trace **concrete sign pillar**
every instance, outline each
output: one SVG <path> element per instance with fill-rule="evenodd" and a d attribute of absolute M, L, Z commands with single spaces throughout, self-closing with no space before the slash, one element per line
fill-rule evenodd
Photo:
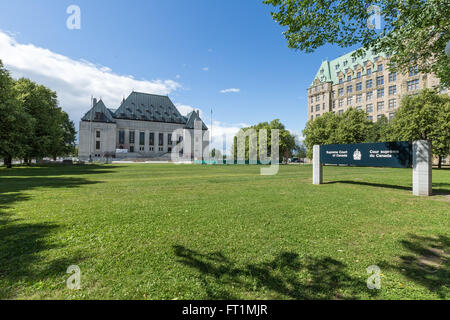
<path fill-rule="evenodd" d="M 313 148 L 313 184 L 322 184 L 323 182 L 323 169 L 322 164 L 320 160 L 320 145 L 314 145 Z"/>
<path fill-rule="evenodd" d="M 432 196 L 432 147 L 431 142 L 424 140 L 413 141 L 413 194 L 417 196 Z"/>

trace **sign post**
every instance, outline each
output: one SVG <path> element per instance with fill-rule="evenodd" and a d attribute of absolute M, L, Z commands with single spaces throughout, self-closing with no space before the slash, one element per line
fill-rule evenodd
<path fill-rule="evenodd" d="M 419 196 L 430 196 L 432 193 L 432 155 L 431 142 L 423 140 L 411 142 L 391 142 L 371 143 L 347 144 L 313 145 L 313 184 L 323 184 L 323 165 L 328 164 L 369 167 L 381 167 L 408 168 L 413 167 L 413 194 Z"/>
<path fill-rule="evenodd" d="M 432 194 L 432 146 L 430 142 L 425 140 L 421 140 L 417 141 L 414 141 L 413 146 L 413 194 L 417 196 L 431 196 Z"/>
<path fill-rule="evenodd" d="M 313 184 L 322 184 L 323 182 L 323 167 L 321 162 L 320 151 L 321 146 L 319 145 L 314 145 L 313 148 Z"/>

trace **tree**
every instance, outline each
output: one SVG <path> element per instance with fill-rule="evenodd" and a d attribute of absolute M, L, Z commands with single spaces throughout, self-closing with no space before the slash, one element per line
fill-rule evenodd
<path fill-rule="evenodd" d="M 74 125 L 67 115 L 58 105 L 57 97 L 56 93 L 43 85 L 39 85 L 28 79 L 22 78 L 15 82 L 15 90 L 26 111 L 34 120 L 32 130 L 28 136 L 27 145 L 27 151 L 24 156 L 26 161 L 31 161 L 32 158 L 40 158 L 50 156 L 56 159 L 57 156 L 63 156 L 73 153 L 74 149 L 75 134 L 76 134 Z"/>
<path fill-rule="evenodd" d="M 438 156 L 439 160 L 439 169 L 441 166 L 441 160 L 450 153 L 450 97 L 446 95 L 439 95 L 435 90 L 425 89 L 415 96 L 405 96 L 401 102 L 401 106 L 397 112 L 392 122 L 392 134 L 394 139 L 399 140 L 411 141 L 418 140 L 432 140 L 432 150 L 433 154 Z"/>
<path fill-rule="evenodd" d="M 366 141 L 372 125 L 371 121 L 367 120 L 367 115 L 364 111 L 360 111 L 353 108 L 349 108 L 341 115 L 336 115 L 330 112 L 328 112 L 321 116 L 313 120 L 308 121 L 303 132 L 307 149 L 307 154 L 308 158 L 312 158 L 312 149 L 314 145 L 331 144 L 339 144 L 358 143 Z"/>
<path fill-rule="evenodd" d="M 14 89 L 14 80 L 12 79 L 0 60 L 0 144 L 0 157 L 2 157 L 7 168 L 11 168 L 13 158 L 21 157 L 28 152 L 28 147 L 26 143 L 32 126 L 32 119 L 26 112 L 21 101 L 17 98 L 17 94 Z"/>
<path fill-rule="evenodd" d="M 384 142 L 391 141 L 392 139 L 391 125 L 386 116 L 382 115 L 376 122 L 372 124 L 370 128 L 367 136 L 365 142 Z"/>
<path fill-rule="evenodd" d="M 308 157 L 307 156 L 307 151 L 306 147 L 303 143 L 299 142 L 301 143 L 297 143 L 297 145 L 295 149 L 295 156 L 299 158 L 299 159 Z"/>
<path fill-rule="evenodd" d="M 58 156 L 64 156 L 73 155 L 75 152 L 75 142 L 76 132 L 74 124 L 69 118 L 68 114 L 60 109 L 58 111 L 56 125 L 52 133 L 51 138 L 52 143 L 50 149 L 50 154 L 55 161 Z"/>
<path fill-rule="evenodd" d="M 391 68 L 404 73 L 417 65 L 419 72 L 428 73 L 432 72 L 436 74 L 444 86 L 450 86 L 450 66 L 449 59 L 445 54 L 444 50 L 447 43 L 450 39 L 450 6 L 447 0 L 368 0 L 361 1 L 349 0 L 336 1 L 332 0 L 265 0 L 264 3 L 274 6 L 278 11 L 272 13 L 273 19 L 281 25 L 288 28 L 284 33 L 290 48 L 297 49 L 308 53 L 328 43 L 346 47 L 357 45 L 362 45 L 361 49 L 356 51 L 355 55 L 362 55 L 364 51 L 372 50 L 376 53 L 384 52 L 390 56 Z M 378 9 L 384 23 L 379 30 L 367 27 L 369 22 Z"/>
<path fill-rule="evenodd" d="M 243 128 L 239 131 L 242 133 L 250 129 L 254 129 L 258 137 L 261 129 L 267 129 L 267 150 L 269 154 L 271 151 L 271 130 L 275 129 L 279 129 L 279 153 L 285 162 L 287 162 L 287 160 L 292 153 L 292 152 L 296 147 L 295 136 L 291 134 L 279 120 L 280 119 L 276 119 L 269 122 L 263 122 L 251 127 Z M 235 160 L 237 157 L 237 136 L 234 136 L 234 142 L 232 148 Z M 245 159 L 248 160 L 249 158 L 249 142 L 246 138 L 245 147 Z M 257 154 L 259 160 L 259 139 L 257 139 Z"/>

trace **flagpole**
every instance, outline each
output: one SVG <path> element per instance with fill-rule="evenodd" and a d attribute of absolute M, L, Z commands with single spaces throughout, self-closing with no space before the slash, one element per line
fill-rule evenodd
<path fill-rule="evenodd" d="M 210 150 L 212 151 L 211 147 L 212 148 L 213 137 L 212 133 L 213 135 L 213 118 L 212 120 L 213 111 L 211 107 L 211 120 L 210 118 L 211 124 L 210 139 L 210 147 L 211 145 Z"/>

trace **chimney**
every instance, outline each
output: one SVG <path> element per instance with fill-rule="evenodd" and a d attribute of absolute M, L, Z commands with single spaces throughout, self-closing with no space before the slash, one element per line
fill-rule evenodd
<path fill-rule="evenodd" d="M 97 99 L 95 98 L 93 98 L 93 105 L 94 107 L 97 103 Z"/>

